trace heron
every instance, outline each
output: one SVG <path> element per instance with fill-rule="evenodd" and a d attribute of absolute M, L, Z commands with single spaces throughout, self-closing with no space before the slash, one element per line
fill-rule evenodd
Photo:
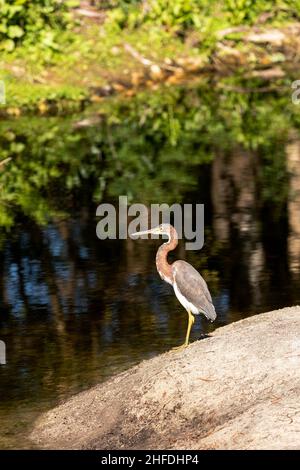
<path fill-rule="evenodd" d="M 213 322 L 216 318 L 216 313 L 208 287 L 205 281 L 198 271 L 190 264 L 183 260 L 178 260 L 170 264 L 168 261 L 168 253 L 176 248 L 178 244 L 178 235 L 176 230 L 171 224 L 160 224 L 159 226 L 144 231 L 134 232 L 131 236 L 135 237 L 148 234 L 164 235 L 168 236 L 168 240 L 159 247 L 156 256 L 156 265 L 158 273 L 163 280 L 173 286 L 174 291 L 177 298 L 181 304 L 186 310 L 188 314 L 188 324 L 186 334 L 185 342 L 180 346 L 173 348 L 175 350 L 180 350 L 186 348 L 189 343 L 190 332 L 195 320 L 194 316 L 203 313 L 207 319 Z"/>

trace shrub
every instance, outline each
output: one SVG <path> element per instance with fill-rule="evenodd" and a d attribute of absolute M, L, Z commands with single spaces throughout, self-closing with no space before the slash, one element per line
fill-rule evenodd
<path fill-rule="evenodd" d="M 9 52 L 14 50 L 16 46 L 25 42 L 34 43 L 38 42 L 47 47 L 55 47 L 55 37 L 58 32 L 67 28 L 71 20 L 70 7 L 75 6 L 78 2 L 71 1 L 51 0 L 0 0 L 0 50 L 4 50 Z"/>

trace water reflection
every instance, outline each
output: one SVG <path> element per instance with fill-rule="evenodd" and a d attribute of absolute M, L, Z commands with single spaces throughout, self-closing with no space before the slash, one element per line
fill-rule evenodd
<path fill-rule="evenodd" d="M 212 164 L 212 178 L 211 191 L 213 206 L 213 226 L 215 238 L 223 242 L 231 242 L 235 239 L 234 247 L 239 242 L 240 250 L 232 255 L 237 254 L 240 260 L 235 263 L 238 270 L 235 275 L 240 280 L 231 287 L 233 291 L 237 285 L 238 292 L 242 293 L 241 299 L 251 299 L 252 308 L 258 311 L 262 303 L 262 293 L 265 268 L 265 254 L 261 238 L 260 223 L 260 201 L 257 197 L 258 189 L 257 173 L 260 160 L 257 152 L 248 150 L 238 147 L 234 147 L 229 155 L 220 151 Z M 244 309 L 244 304 L 238 304 L 236 309 Z"/>
<path fill-rule="evenodd" d="M 12 165 L 2 168 L 0 176 L 0 224 L 3 228 L 0 240 L 0 337 L 7 343 L 7 365 L 0 368 L 0 418 L 2 423 L 1 447 L 26 446 L 26 427 L 39 412 L 60 400 L 138 362 L 179 344 L 185 333 L 187 317 L 169 286 L 160 280 L 155 267 L 155 254 L 160 242 L 147 240 L 99 241 L 96 237 L 96 206 L 102 200 L 113 203 L 120 194 L 125 194 L 134 202 L 205 203 L 205 247 L 199 252 L 185 252 L 183 242 L 171 257 L 186 259 L 202 273 L 208 282 L 218 314 L 217 323 L 212 325 L 199 317 L 191 339 L 199 337 L 201 330 L 208 332 L 219 326 L 259 312 L 300 302 L 299 227 L 299 136 L 295 122 L 287 121 L 282 102 L 276 122 L 266 123 L 264 117 L 278 106 L 274 97 L 264 97 L 263 105 L 258 97 L 227 95 L 219 97 L 218 107 L 210 91 L 184 88 L 133 101 L 112 103 L 111 114 L 102 116 L 96 127 L 74 128 L 74 121 L 84 117 L 8 122 L 0 123 L 1 158 L 12 156 Z"/>
<path fill-rule="evenodd" d="M 295 129 L 290 132 L 289 141 L 286 148 L 287 166 L 290 176 L 289 194 L 288 203 L 289 226 L 290 230 L 288 241 L 289 257 L 289 265 L 292 276 L 297 278 L 300 267 L 300 137 L 298 132 Z"/>

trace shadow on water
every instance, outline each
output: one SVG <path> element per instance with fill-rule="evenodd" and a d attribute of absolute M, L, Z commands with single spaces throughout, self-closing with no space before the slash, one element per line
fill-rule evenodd
<path fill-rule="evenodd" d="M 96 236 L 96 207 L 101 201 L 116 202 L 119 195 L 127 195 L 130 202 L 153 203 L 205 203 L 205 247 L 199 252 L 185 251 L 183 241 L 172 256 L 187 259 L 203 274 L 209 285 L 218 315 L 214 326 L 198 317 L 192 336 L 194 340 L 220 326 L 257 313 L 299 303 L 300 271 L 300 159 L 299 110 L 291 106 L 288 97 L 276 95 L 221 93 L 193 86 L 142 94 L 131 100 L 112 100 L 100 109 L 88 109 L 84 115 L 65 118 L 31 118 L 0 122 L 0 161 L 11 156 L 11 161 L 0 169 L 0 308 L 0 337 L 7 345 L 7 364 L 0 369 L 0 411 L 1 427 L 0 448 L 26 447 L 27 428 L 39 413 L 72 394 L 98 383 L 140 361 L 165 351 L 182 341 L 186 326 L 186 314 L 174 296 L 171 287 L 161 281 L 155 270 L 155 255 L 159 240 L 98 240 Z"/>

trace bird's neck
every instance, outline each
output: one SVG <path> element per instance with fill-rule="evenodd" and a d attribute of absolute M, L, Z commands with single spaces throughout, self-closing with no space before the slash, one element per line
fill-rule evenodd
<path fill-rule="evenodd" d="M 172 265 L 168 263 L 167 257 L 169 252 L 175 249 L 178 244 L 178 239 L 176 230 L 173 227 L 170 233 L 169 241 L 160 246 L 157 252 L 156 259 L 156 266 L 159 274 L 162 279 L 170 284 L 173 284 Z"/>

